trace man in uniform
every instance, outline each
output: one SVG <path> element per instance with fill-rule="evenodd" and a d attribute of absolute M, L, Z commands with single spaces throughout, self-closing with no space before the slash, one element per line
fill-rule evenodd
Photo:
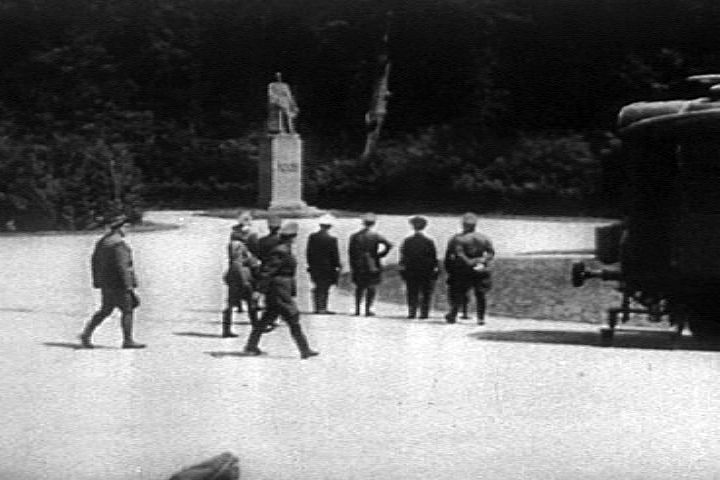
<path fill-rule="evenodd" d="M 260 238 L 257 242 L 257 255 L 262 263 L 266 261 L 274 247 L 278 245 L 280 241 L 279 231 L 282 224 L 282 219 L 275 215 L 271 215 L 267 219 L 268 234 Z"/>
<path fill-rule="evenodd" d="M 486 307 L 486 293 L 492 286 L 489 265 L 495 254 L 491 240 L 486 236 L 476 231 L 477 217 L 471 213 L 466 213 L 462 218 L 462 233 L 454 235 L 448 243 L 444 263 L 448 276 L 448 294 L 452 310 L 445 316 L 447 323 L 455 323 L 458 312 L 466 301 L 468 291 L 472 289 L 475 295 L 477 314 L 477 323 L 483 326 Z"/>
<path fill-rule="evenodd" d="M 238 217 L 238 224 L 234 226 L 228 246 L 228 269 L 224 276 L 224 280 L 228 288 L 227 297 L 227 304 L 222 315 L 222 337 L 227 338 L 238 337 L 232 330 L 233 307 L 241 313 L 243 301 L 247 303 L 248 309 L 248 315 L 252 323 L 257 323 L 257 306 L 258 294 L 256 290 L 256 277 L 261 263 L 250 250 L 249 243 L 254 234 L 250 231 L 252 218 L 249 213 L 245 212 Z"/>
<path fill-rule="evenodd" d="M 245 355 L 259 355 L 263 353 L 259 348 L 259 342 L 269 323 L 279 315 L 287 323 L 291 334 L 299 350 L 302 359 L 310 358 L 319 354 L 311 349 L 300 325 L 300 314 L 294 298 L 296 294 L 296 280 L 297 260 L 292 252 L 292 244 L 298 233 L 298 224 L 294 222 L 289 222 L 280 229 L 280 243 L 273 249 L 267 262 L 262 265 L 260 275 L 259 288 L 266 296 L 266 309 L 260 321 L 252 325 L 252 329 L 244 350 Z"/>
<path fill-rule="evenodd" d="M 329 233 L 335 220 L 332 215 L 327 214 L 320 217 L 319 222 L 320 229 L 309 236 L 306 251 L 306 259 L 310 276 L 315 288 L 313 290 L 314 313 L 327 315 L 336 313 L 328 310 L 329 291 L 332 285 L 337 284 L 342 266 L 340 260 L 338 239 Z"/>
<path fill-rule="evenodd" d="M 382 271 L 381 260 L 391 251 L 393 244 L 379 234 L 372 230 L 376 223 L 376 216 L 372 213 L 367 213 L 362 218 L 363 229 L 351 235 L 349 243 L 349 258 L 352 274 L 352 279 L 356 286 L 355 295 L 355 315 L 360 315 L 363 298 L 365 299 L 365 316 L 374 316 L 372 309 L 377 287 L 381 282 L 381 275 Z"/>
<path fill-rule="evenodd" d="M 137 280 L 134 272 L 131 249 L 124 239 L 125 234 L 123 226 L 129 221 L 126 216 L 117 216 L 108 222 L 108 230 L 96 243 L 91 259 L 92 269 L 93 286 L 101 290 L 102 302 L 100 309 L 94 314 L 79 337 L 83 348 L 94 348 L 91 339 L 94 331 L 117 307 L 121 312 L 121 325 L 123 336 L 122 348 L 131 349 L 146 348 L 144 344 L 135 342 L 133 335 L 133 318 L 134 310 L 139 304 L 139 300 L 134 290 L 137 286 Z"/>
<path fill-rule="evenodd" d="M 433 240 L 427 237 L 423 232 L 428 223 L 426 218 L 419 216 L 413 216 L 409 221 L 416 233 L 406 238 L 400 248 L 399 272 L 406 284 L 406 293 L 408 308 L 408 318 L 412 319 L 416 318 L 419 306 L 421 319 L 428 319 L 430 304 L 436 279 L 439 273 L 436 246 Z"/>

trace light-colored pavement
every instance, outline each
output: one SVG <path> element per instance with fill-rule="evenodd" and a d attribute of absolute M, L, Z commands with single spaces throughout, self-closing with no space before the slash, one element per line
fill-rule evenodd
<path fill-rule="evenodd" d="M 164 212 L 152 218 L 183 224 L 180 230 L 129 235 L 139 270 L 143 303 L 138 312 L 138 337 L 151 347 L 143 351 L 121 351 L 117 316 L 106 321 L 95 338 L 106 349 L 75 350 L 76 335 L 97 304 L 97 293 L 90 288 L 88 258 L 95 236 L 0 237 L 0 398 L 2 402 L 0 448 L 0 480 L 163 480 L 180 468 L 229 449 L 239 455 L 245 480 L 449 479 L 712 479 L 720 477 L 719 352 L 666 349 L 664 338 L 648 337 L 642 348 L 597 348 L 592 326 L 491 318 L 487 327 L 443 324 L 440 311 L 429 321 L 406 321 L 399 306 L 378 305 L 379 318 L 304 315 L 303 324 L 321 357 L 300 361 L 285 327 L 264 337 L 262 347 L 271 353 L 258 359 L 236 356 L 250 327 L 238 325 L 239 340 L 217 338 L 224 291 L 219 281 L 224 265 L 224 247 L 231 221 Z M 508 220 L 487 220 L 480 226 L 496 239 L 501 254 L 543 250 L 578 250 L 592 247 L 592 224 L 514 223 Z M 406 234 L 404 218 L 382 217 L 378 227 L 396 241 Z M 430 233 L 440 240 L 456 228 L 456 220 L 434 220 Z M 332 299 L 335 310 L 349 313 L 351 300 L 336 293 Z M 343 220 L 336 230 L 344 238 L 358 226 L 355 220 Z M 308 307 L 308 285 L 300 287 L 300 307 Z M 302 220 L 302 238 L 314 228 L 314 220 Z"/>

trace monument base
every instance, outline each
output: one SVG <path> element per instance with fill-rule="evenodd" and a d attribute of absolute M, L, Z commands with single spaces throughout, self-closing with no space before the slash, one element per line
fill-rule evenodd
<path fill-rule="evenodd" d="M 258 206 L 261 210 L 257 212 L 257 216 L 270 215 L 277 215 L 284 218 L 300 218 L 320 216 L 327 212 L 307 205 L 302 199 L 302 185 L 303 181 L 302 162 L 302 142 L 298 134 L 281 133 L 267 136 L 261 144 L 261 155 L 259 167 L 259 185 Z"/>
<path fill-rule="evenodd" d="M 276 205 L 272 205 L 266 209 L 262 210 L 254 210 L 253 215 L 258 218 L 261 218 L 272 215 L 278 216 L 284 219 L 288 218 L 310 218 L 322 216 L 328 212 L 303 203 L 302 204 L 296 203 L 294 204 Z"/>

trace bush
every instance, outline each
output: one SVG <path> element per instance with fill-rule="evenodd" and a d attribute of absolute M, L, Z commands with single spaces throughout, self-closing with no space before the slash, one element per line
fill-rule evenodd
<path fill-rule="evenodd" d="M 376 205 L 385 211 L 401 205 L 428 210 L 471 210 L 487 213 L 578 215 L 591 214 L 599 209 L 602 157 L 610 151 L 608 145 L 614 141 L 613 135 L 606 134 L 590 136 L 572 132 L 525 136 L 509 141 L 489 141 L 481 145 L 465 145 L 445 129 L 431 129 L 421 134 L 404 140 L 383 143 L 373 157 L 365 160 L 335 159 L 314 169 L 308 177 L 315 203 L 347 208 L 362 204 L 367 208 Z"/>
<path fill-rule="evenodd" d="M 108 144 L 101 140 L 91 141 L 82 136 L 74 135 L 43 137 L 36 135 L 27 135 L 18 139 L 7 137 L 0 138 L 0 178 L 4 179 L 0 185 L 0 228 L 25 231 L 62 229 L 67 230 L 80 230 L 97 228 L 104 217 L 121 213 L 128 214 L 133 222 L 139 222 L 142 217 L 139 192 L 141 187 L 140 174 L 134 164 L 133 155 L 126 144 L 118 143 Z"/>

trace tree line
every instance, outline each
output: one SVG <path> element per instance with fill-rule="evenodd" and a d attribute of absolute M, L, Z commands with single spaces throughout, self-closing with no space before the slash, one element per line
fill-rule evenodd
<path fill-rule="evenodd" d="M 315 204 L 327 207 L 390 205 L 516 213 L 599 214 L 613 211 L 612 195 L 603 195 L 602 164 L 616 162 L 618 142 L 613 133 L 614 118 L 621 105 L 635 100 L 691 97 L 701 94 L 681 80 L 692 74 L 720 72 L 719 34 L 720 4 L 709 0 L 313 0 L 1 0 L 0 5 L 0 225 L 22 229 L 92 229 L 107 212 L 124 210 L 140 219 L 143 208 L 165 206 L 199 207 L 248 204 L 255 198 L 259 140 L 265 132 L 266 86 L 278 70 L 292 86 L 300 107 L 299 130 L 306 144 L 307 197 Z M 377 151 L 368 159 L 359 159 L 368 129 L 365 123 L 380 55 L 386 53 L 391 62 L 389 111 Z"/>

